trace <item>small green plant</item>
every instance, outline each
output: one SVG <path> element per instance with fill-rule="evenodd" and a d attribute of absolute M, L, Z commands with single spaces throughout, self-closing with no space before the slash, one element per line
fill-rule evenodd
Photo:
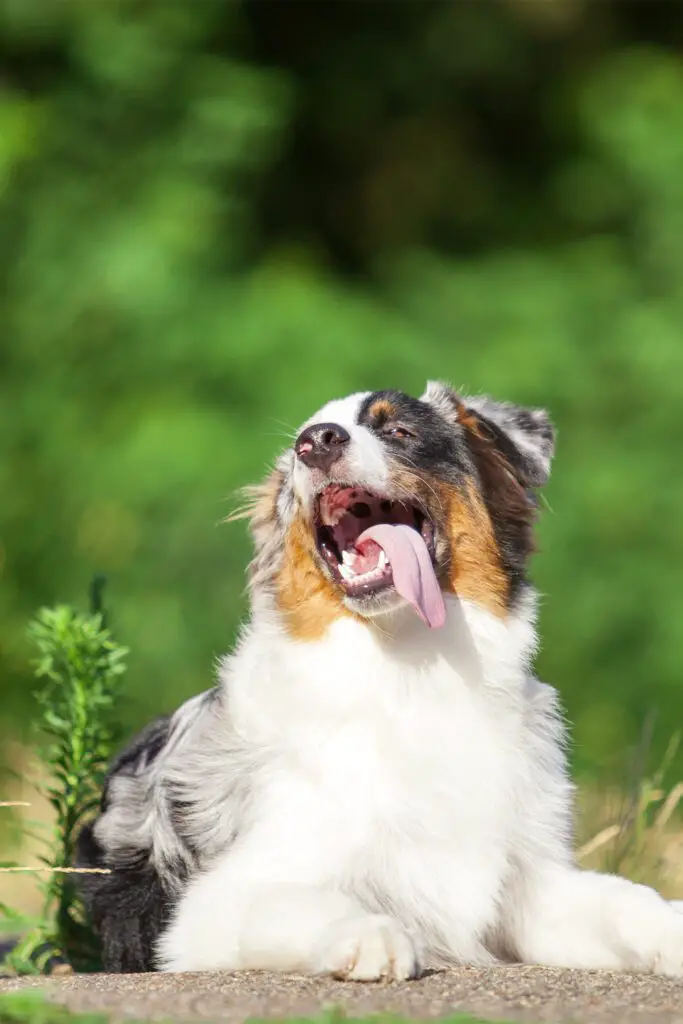
<path fill-rule="evenodd" d="M 90 614 L 79 614 L 67 606 L 41 609 L 29 626 L 29 635 L 38 652 L 34 671 L 41 684 L 36 693 L 39 712 L 35 722 L 38 760 L 37 789 L 53 806 L 56 821 L 50 837 L 46 839 L 41 868 L 8 866 L 10 870 L 42 871 L 43 909 L 39 921 L 24 922 L 8 908 L 0 907 L 7 922 L 13 926 L 30 924 L 29 930 L 5 959 L 3 966 L 17 973 L 38 973 L 55 960 L 64 960 L 78 970 L 94 970 L 100 965 L 97 944 L 74 883 L 73 864 L 78 831 L 97 807 L 108 760 L 119 737 L 116 710 L 127 650 L 112 637 L 101 606 L 101 582 L 93 585 L 93 609 Z"/>

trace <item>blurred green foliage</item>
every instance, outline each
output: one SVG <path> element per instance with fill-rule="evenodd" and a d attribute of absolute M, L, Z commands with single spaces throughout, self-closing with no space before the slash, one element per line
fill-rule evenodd
<path fill-rule="evenodd" d="M 0 681 L 5 733 L 26 723 L 28 666 L 24 626 L 38 605 L 81 600 L 93 571 L 109 575 L 114 632 L 132 649 L 126 706 L 128 728 L 211 684 L 214 658 L 229 646 L 244 610 L 243 573 L 249 551 L 242 526 L 220 526 L 235 488 L 259 476 L 296 425 L 327 399 L 356 389 L 395 386 L 419 393 L 428 375 L 449 379 L 456 385 L 550 408 L 559 428 L 559 447 L 534 570 L 543 601 L 540 672 L 561 688 L 575 726 L 575 760 L 580 769 L 596 768 L 636 739 L 645 712 L 658 709 L 660 748 L 681 720 L 682 494 L 679 448 L 683 435 L 683 24 L 677 4 L 576 0 L 509 0 L 400 2 L 265 0 L 0 0 L 0 497 Z"/>
<path fill-rule="evenodd" d="M 0 994 L 0 1024 L 110 1024 L 111 1014 L 98 1012 L 74 1013 L 62 1005 L 51 1001 L 45 993 L 35 990 L 26 990 Z M 343 1009 L 333 1007 L 314 1017 L 292 1017 L 280 1019 L 280 1024 L 410 1024 L 410 1020 L 391 1014 L 379 1014 L 360 1018 L 349 1017 Z M 466 1014 L 457 1013 L 444 1019 L 444 1024 L 505 1024 L 504 1020 L 493 1022 Z M 264 1024 L 268 1018 L 253 1017 L 254 1024 Z M 161 1024 L 173 1024 L 172 1020 L 165 1022 Z"/>

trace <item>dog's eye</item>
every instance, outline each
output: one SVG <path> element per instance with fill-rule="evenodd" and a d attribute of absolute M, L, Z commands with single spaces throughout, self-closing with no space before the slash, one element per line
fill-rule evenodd
<path fill-rule="evenodd" d="M 385 428 L 382 432 L 385 435 L 397 439 L 403 439 L 414 438 L 415 434 L 405 427 L 397 425 L 393 425 Z"/>

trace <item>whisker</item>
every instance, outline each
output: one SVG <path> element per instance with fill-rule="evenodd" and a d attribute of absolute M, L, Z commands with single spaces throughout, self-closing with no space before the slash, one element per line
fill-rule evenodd
<path fill-rule="evenodd" d="M 292 439 L 296 436 L 299 428 L 286 422 L 272 417 L 268 417 L 268 420 L 273 424 L 285 430 L 287 433 L 284 435 Z"/>

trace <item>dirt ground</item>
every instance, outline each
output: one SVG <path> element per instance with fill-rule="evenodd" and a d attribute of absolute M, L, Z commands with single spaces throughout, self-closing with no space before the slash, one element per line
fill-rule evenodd
<path fill-rule="evenodd" d="M 140 1020 L 213 1020 L 236 1024 L 254 1017 L 309 1016 L 336 1005 L 351 1015 L 391 1012 L 420 1019 L 439 1018 L 462 1010 L 494 1019 L 584 1024 L 683 1024 L 683 979 L 672 980 L 650 976 L 513 966 L 490 969 L 466 968 L 433 974 L 418 981 L 380 985 L 351 983 L 254 972 L 231 974 L 219 973 L 69 976 L 47 979 L 9 979 L 0 981 L 0 993 L 39 986 L 50 991 L 52 997 L 75 1011 L 97 1011 L 109 1013 L 115 1022 L 131 1017 Z"/>

